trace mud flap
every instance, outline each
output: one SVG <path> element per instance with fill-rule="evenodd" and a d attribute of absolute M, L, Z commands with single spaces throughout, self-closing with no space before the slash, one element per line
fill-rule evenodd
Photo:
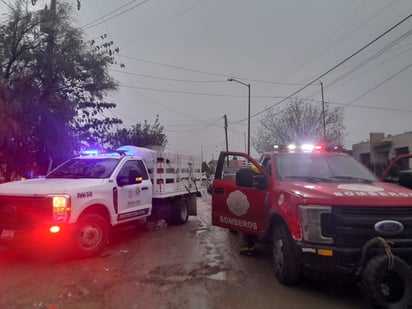
<path fill-rule="evenodd" d="M 195 194 L 191 194 L 187 197 L 188 201 L 188 214 L 194 216 L 198 215 L 197 214 L 197 195 Z"/>

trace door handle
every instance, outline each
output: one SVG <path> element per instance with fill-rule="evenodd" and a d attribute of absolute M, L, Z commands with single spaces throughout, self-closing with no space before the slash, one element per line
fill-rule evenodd
<path fill-rule="evenodd" d="M 216 193 L 220 193 L 218 194 L 224 193 L 224 189 L 222 188 L 213 188 L 213 191 Z"/>
<path fill-rule="evenodd" d="M 140 189 L 144 190 L 148 190 L 150 188 L 146 187 L 143 187 Z"/>

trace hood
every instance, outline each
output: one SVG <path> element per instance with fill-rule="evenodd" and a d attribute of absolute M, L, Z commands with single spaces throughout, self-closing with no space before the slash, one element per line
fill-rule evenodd
<path fill-rule="evenodd" d="M 369 184 L 357 183 L 321 183 L 299 182 L 282 182 L 281 186 L 283 190 L 299 196 L 305 199 L 308 204 L 318 203 L 322 204 L 347 205 L 392 206 L 412 206 L 412 190 L 393 184 L 382 182 L 377 182 Z"/>
<path fill-rule="evenodd" d="M 106 180 L 102 179 L 47 179 L 41 178 L 43 179 L 35 179 L 15 181 L 6 183 L 0 184 L 0 195 L 26 195 L 28 196 L 54 194 L 60 194 L 74 192 L 81 192 L 90 187 L 91 187 L 103 184 Z"/>

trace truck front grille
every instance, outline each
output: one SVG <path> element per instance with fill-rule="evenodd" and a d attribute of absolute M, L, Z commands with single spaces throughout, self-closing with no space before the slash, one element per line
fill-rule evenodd
<path fill-rule="evenodd" d="M 374 227 L 377 222 L 384 220 L 393 220 L 401 222 L 404 226 L 404 230 L 402 234 L 388 238 L 399 240 L 412 240 L 412 204 L 411 207 L 375 207 L 353 206 L 336 206 L 332 207 L 332 213 L 322 220 L 322 230 L 326 236 L 334 238 L 334 245 L 337 247 L 346 247 L 359 248 L 369 240 L 380 235 L 375 231 Z"/>
<path fill-rule="evenodd" d="M 38 223 L 51 220 L 53 215 L 50 198 L 42 197 L 26 197 L 4 196 L 0 196 L 0 228 L 9 229 L 23 229 L 36 227 Z"/>

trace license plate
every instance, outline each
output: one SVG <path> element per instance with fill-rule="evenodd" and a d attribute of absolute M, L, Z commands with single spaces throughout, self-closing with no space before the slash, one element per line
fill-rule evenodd
<path fill-rule="evenodd" d="M 0 236 L 1 239 L 10 239 L 14 238 L 15 232 L 16 231 L 12 230 L 3 229 Z"/>

